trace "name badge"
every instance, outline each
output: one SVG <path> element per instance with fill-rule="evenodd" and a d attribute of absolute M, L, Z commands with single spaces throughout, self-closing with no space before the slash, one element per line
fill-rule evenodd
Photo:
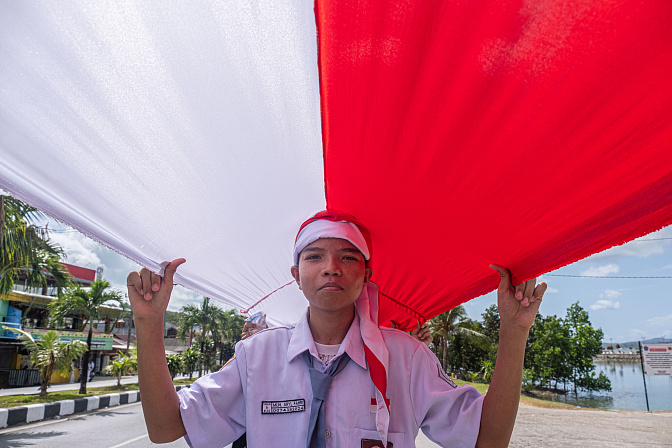
<path fill-rule="evenodd" d="M 384 448 L 381 440 L 366 439 L 362 439 L 361 442 L 361 448 Z M 393 444 L 390 442 L 388 442 L 387 448 L 393 448 Z"/>
<path fill-rule="evenodd" d="M 304 399 L 294 399 L 296 400 L 274 401 L 262 401 L 262 414 L 281 414 L 301 412 L 305 412 L 306 407 Z"/>

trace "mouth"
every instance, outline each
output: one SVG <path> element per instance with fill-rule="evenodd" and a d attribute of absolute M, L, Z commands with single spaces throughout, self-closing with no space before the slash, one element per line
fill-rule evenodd
<path fill-rule="evenodd" d="M 323 285 L 323 286 L 318 289 L 321 290 L 329 290 L 334 291 L 339 290 L 343 290 L 343 287 L 342 287 L 336 283 L 330 282 Z"/>

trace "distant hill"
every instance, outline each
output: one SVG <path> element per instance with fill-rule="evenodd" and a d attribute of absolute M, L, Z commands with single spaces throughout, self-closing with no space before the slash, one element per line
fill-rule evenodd
<path fill-rule="evenodd" d="M 623 349 L 628 350 L 631 346 L 633 350 L 638 348 L 638 342 L 642 341 L 640 341 L 634 340 L 636 341 L 620 342 L 603 342 L 602 346 L 605 350 L 610 344 L 615 348 L 617 344 L 620 345 L 620 349 L 623 350 Z M 662 337 L 657 338 L 647 339 L 642 343 L 654 344 L 661 343 L 670 343 L 672 338 L 667 338 L 663 339 Z"/>

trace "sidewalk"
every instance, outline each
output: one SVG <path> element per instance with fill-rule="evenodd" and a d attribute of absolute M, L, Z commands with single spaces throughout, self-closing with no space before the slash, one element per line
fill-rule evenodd
<path fill-rule="evenodd" d="M 40 390 L 39 385 L 34 386 L 15 388 L 0 389 L 0 396 L 15 395 L 24 395 L 39 394 Z M 103 376 L 96 376 L 93 380 L 87 383 L 87 387 L 98 387 L 115 386 L 117 383 L 117 379 L 113 377 Z M 50 385 L 47 392 L 52 392 L 70 390 L 79 390 L 80 386 L 79 382 L 74 383 L 62 383 Z M 121 382 L 123 384 L 134 384 L 138 382 L 138 376 L 123 376 Z"/>

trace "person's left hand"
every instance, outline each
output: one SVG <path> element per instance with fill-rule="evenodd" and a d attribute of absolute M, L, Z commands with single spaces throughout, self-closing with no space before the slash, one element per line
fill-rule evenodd
<path fill-rule="evenodd" d="M 254 324 L 250 322 L 245 322 L 242 332 L 241 336 L 241 340 L 247 339 L 247 338 L 251 336 L 255 333 L 261 330 L 261 324 Z"/>
<path fill-rule="evenodd" d="M 500 326 L 512 325 L 528 332 L 534 322 L 547 287 L 546 283 L 542 282 L 536 285 L 536 277 L 514 287 L 512 284 L 512 279 L 510 271 L 505 267 L 493 264 L 489 266 L 500 274 L 500 283 L 497 291 L 498 299 L 498 309 L 500 317 Z"/>
<path fill-rule="evenodd" d="M 433 342 L 433 338 L 429 329 L 427 323 L 420 325 L 419 321 L 417 327 L 410 334 L 411 336 L 424 343 L 428 346 Z"/>

